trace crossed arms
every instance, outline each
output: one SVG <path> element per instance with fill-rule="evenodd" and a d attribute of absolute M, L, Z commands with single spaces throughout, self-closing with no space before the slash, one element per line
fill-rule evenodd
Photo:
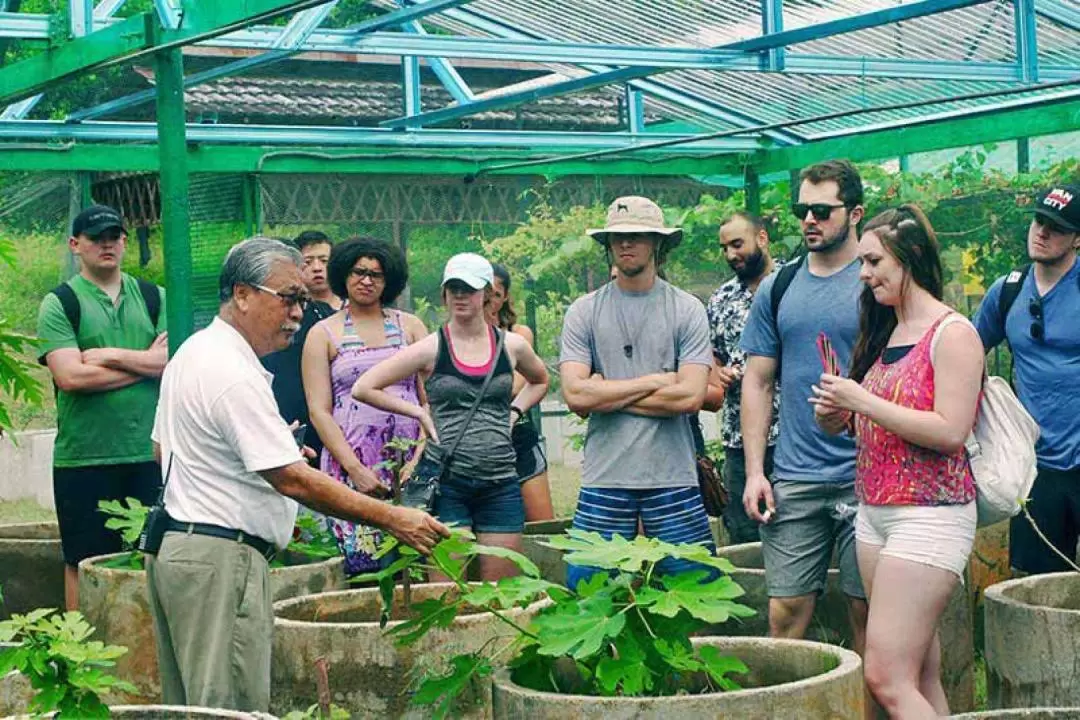
<path fill-rule="evenodd" d="M 60 348 L 47 353 L 46 363 L 59 389 L 71 393 L 90 393 L 110 391 L 134 384 L 146 378 L 160 378 L 168 358 L 167 333 L 160 333 L 146 350 L 135 350 L 120 348 L 93 348 L 81 351 L 77 348 Z"/>
<path fill-rule="evenodd" d="M 700 411 L 705 398 L 710 369 L 707 365 L 686 364 L 676 372 L 657 373 L 629 379 L 609 380 L 591 372 L 590 366 L 582 362 L 566 361 L 560 365 L 560 376 L 564 400 L 571 411 L 583 417 L 593 413 L 624 412 L 647 417 L 668 417 Z"/>

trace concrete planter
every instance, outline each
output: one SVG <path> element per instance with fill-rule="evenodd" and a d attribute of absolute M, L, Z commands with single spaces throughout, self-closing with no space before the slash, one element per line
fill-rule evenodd
<path fill-rule="evenodd" d="M 487 613 L 459 616 L 449 627 L 432 631 L 412 646 L 398 648 L 385 632 L 400 622 L 392 619 L 384 630 L 378 625 L 381 603 L 376 587 L 302 597 L 276 603 L 272 662 L 271 711 L 278 714 L 307 707 L 316 701 L 315 659 L 322 657 L 329 662 L 329 683 L 333 702 L 360 717 L 421 719 L 429 717 L 432 709 L 409 704 L 409 674 L 439 664 L 454 654 L 476 650 L 493 638 L 511 637 L 514 631 Z M 489 697 L 483 691 L 470 699 L 469 705 L 452 714 L 456 717 L 482 718 L 489 716 Z M 455 586 L 449 583 L 413 585 L 413 603 L 439 596 Z M 507 611 L 518 623 L 527 624 L 532 614 L 544 605 L 540 601 L 529 608 Z M 395 618 L 405 608 L 400 586 L 394 598 Z"/>
<path fill-rule="evenodd" d="M 125 555 L 118 554 L 89 558 L 80 563 L 79 607 L 88 622 L 96 628 L 96 637 L 106 643 L 128 647 L 128 653 L 118 659 L 113 674 L 134 684 L 138 690 L 137 694 L 117 693 L 109 702 L 153 703 L 160 700 L 161 692 L 155 641 L 145 571 L 103 567 L 100 562 Z M 270 569 L 271 592 L 275 601 L 306 593 L 345 588 L 345 582 L 342 558 L 337 558 L 311 563 L 301 556 L 285 556 L 285 562 L 300 563 Z"/>
<path fill-rule="evenodd" d="M 57 522 L 52 522 L 7 524 L 0 525 L 0 581 L 3 588 L 4 603 L 0 605 L 0 620 L 9 617 L 11 613 L 25 613 L 31 610 L 44 607 L 64 608 L 64 565 Z"/>
<path fill-rule="evenodd" d="M 27 678 L 18 672 L 12 671 L 0 677 L 0 717 L 5 717 L 18 713 L 25 712 L 33 695 L 33 691 Z M 0 642 L 0 652 L 16 646 L 14 643 Z"/>
<path fill-rule="evenodd" d="M 1066 572 L 1011 580 L 991 586 L 984 594 L 985 630 L 985 648 L 988 704 L 993 708 L 1020 708 L 1080 706 L 1080 684 L 1077 680 L 1077 669 L 1080 665 L 1080 573 Z"/>
<path fill-rule="evenodd" d="M 974 720 L 978 719 L 993 720 L 1080 720 L 1080 708 L 1025 708 L 1019 709 L 994 710 L 950 716 L 957 719 Z"/>
<path fill-rule="evenodd" d="M 973 646 L 973 630 L 970 605 L 967 592 L 958 586 L 945 610 L 939 625 L 942 648 L 942 679 L 951 709 L 958 711 L 970 710 L 974 707 Z M 731 576 L 747 592 L 739 601 L 758 611 L 754 617 L 729 622 L 717 629 L 718 634 L 741 636 L 768 636 L 768 599 L 761 546 L 759 542 L 719 548 L 717 554 L 732 561 L 739 569 Z M 827 588 L 818 601 L 807 639 L 853 647 L 846 597 L 840 587 L 838 570 L 833 568 L 828 571 Z"/>
<path fill-rule="evenodd" d="M 542 578 L 550 582 L 565 586 L 567 575 L 567 564 L 564 559 L 563 551 L 548 547 L 544 544 L 556 535 L 544 534 L 531 535 L 527 534 L 523 538 L 523 554 L 536 564 L 540 571 Z"/>
<path fill-rule="evenodd" d="M 499 671 L 494 679 L 493 700 L 493 720 L 566 720 L 696 720 L 710 718 L 737 718 L 741 720 L 801 720 L 819 718 L 861 720 L 865 711 L 861 660 L 855 653 L 838 647 L 805 641 L 718 637 L 695 640 L 695 644 L 719 647 L 727 654 L 740 658 L 751 669 L 748 677 L 738 678 L 743 690 L 720 693 L 695 694 L 691 687 L 688 694 L 651 698 L 599 697 L 534 691 L 515 684 L 507 670 Z"/>

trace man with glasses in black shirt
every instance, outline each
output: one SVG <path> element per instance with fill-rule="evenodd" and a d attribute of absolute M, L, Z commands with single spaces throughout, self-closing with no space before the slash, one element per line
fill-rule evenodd
<path fill-rule="evenodd" d="M 1012 353 L 1015 385 L 1020 400 L 1039 424 L 1040 435 L 1036 448 L 1039 472 L 1027 506 L 1038 527 L 1062 554 L 1074 559 L 1080 530 L 1080 336 L 1080 270 L 1076 261 L 1080 240 L 1080 185 L 1072 184 L 1050 188 L 1037 195 L 1027 236 L 1027 250 L 1031 263 L 994 282 L 979 307 L 974 322 L 987 351 L 1007 340 Z M 1010 526 L 1010 562 L 1015 571 L 1031 574 L 1069 570 L 1063 560 L 1039 538 L 1024 517 L 1017 516 Z"/>

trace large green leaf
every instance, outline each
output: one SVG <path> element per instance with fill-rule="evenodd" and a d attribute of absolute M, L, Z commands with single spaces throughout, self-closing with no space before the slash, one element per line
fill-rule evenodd
<path fill-rule="evenodd" d="M 601 690 L 608 695 L 639 696 L 644 694 L 653 687 L 652 672 L 646 662 L 646 654 L 632 634 L 622 634 L 614 641 L 614 653 L 601 659 L 596 668 L 596 680 Z"/>
<path fill-rule="evenodd" d="M 580 661 L 597 653 L 605 640 L 619 634 L 625 626 L 625 613 L 616 611 L 610 597 L 605 595 L 596 595 L 578 604 L 560 607 L 560 612 L 541 614 L 534 619 L 533 627 L 537 634 L 538 652 L 543 655 L 556 656 L 568 655 Z"/>
<path fill-rule="evenodd" d="M 660 578 L 664 590 L 653 587 L 642 588 L 637 595 L 638 604 L 647 612 L 666 617 L 672 617 L 684 610 L 697 619 L 710 623 L 725 623 L 731 617 L 750 617 L 756 613 L 753 609 L 730 600 L 743 595 L 744 591 L 729 576 L 722 576 L 708 582 L 702 582 L 708 575 L 708 571 L 693 571 L 674 575 L 667 575 Z"/>
<path fill-rule="evenodd" d="M 482 678 L 491 674 L 492 666 L 488 659 L 478 654 L 456 655 L 450 659 L 450 670 L 444 674 L 426 676 L 412 699 L 413 703 L 419 705 L 435 705 L 432 716 L 438 720 L 448 716 L 453 708 L 454 702 L 470 685 L 474 678 Z"/>
<path fill-rule="evenodd" d="M 741 685 L 726 676 L 730 674 L 745 674 L 749 672 L 749 668 L 738 658 L 722 655 L 719 649 L 713 646 L 703 645 L 698 650 L 698 655 L 711 678 L 724 690 L 729 691 L 741 689 Z"/>
<path fill-rule="evenodd" d="M 449 627 L 457 615 L 461 604 L 460 600 L 448 592 L 439 597 L 427 599 L 412 606 L 411 610 L 416 616 L 390 629 L 387 633 L 397 636 L 396 643 L 400 645 L 408 645 L 418 640 L 432 629 Z"/>
<path fill-rule="evenodd" d="M 477 543 L 472 546 L 471 553 L 478 555 L 484 555 L 502 558 L 512 561 L 516 565 L 528 576 L 534 578 L 540 578 L 540 573 L 539 569 L 530 559 L 518 552 L 508 548 L 493 546 L 482 545 Z"/>
<path fill-rule="evenodd" d="M 462 599 L 466 604 L 476 607 L 490 607 L 507 609 L 517 606 L 524 607 L 534 602 L 545 593 L 565 596 L 569 594 L 562 586 L 537 578 L 525 576 L 514 576 L 501 579 L 496 583 L 485 582 L 477 586 L 472 586 Z"/>

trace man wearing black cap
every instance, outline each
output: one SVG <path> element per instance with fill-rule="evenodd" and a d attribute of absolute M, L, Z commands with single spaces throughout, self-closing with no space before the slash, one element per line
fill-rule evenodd
<path fill-rule="evenodd" d="M 78 563 L 85 558 L 121 550 L 119 533 L 105 527 L 106 516 L 97 510 L 98 501 L 134 497 L 149 505 L 155 501 L 161 481 L 160 469 L 154 459 L 150 436 L 158 394 L 158 380 L 168 359 L 163 290 L 120 271 L 127 238 L 121 217 L 113 208 L 97 205 L 82 211 L 74 220 L 68 247 L 80 259 L 80 273 L 46 295 L 39 308 L 37 333 L 41 341 L 40 362 L 48 366 L 57 390 L 57 431 L 53 459 L 54 496 L 66 566 L 65 593 L 67 609 L 78 608 Z"/>
<path fill-rule="evenodd" d="M 1036 450 L 1039 471 L 1027 507 L 1040 529 L 1062 554 L 1074 558 L 1080 529 L 1080 390 L 1080 268 L 1076 262 L 1080 241 L 1080 184 L 1054 186 L 1037 196 L 1027 237 L 1027 249 L 1031 264 L 1015 270 L 993 283 L 977 312 L 975 323 L 987 351 L 1006 339 L 1012 351 L 1015 384 L 1019 398 L 1041 428 Z M 1010 531 L 1010 563 L 1015 570 L 1032 574 L 1069 570 L 1068 566 L 1038 537 L 1024 516 L 1012 520 Z"/>

